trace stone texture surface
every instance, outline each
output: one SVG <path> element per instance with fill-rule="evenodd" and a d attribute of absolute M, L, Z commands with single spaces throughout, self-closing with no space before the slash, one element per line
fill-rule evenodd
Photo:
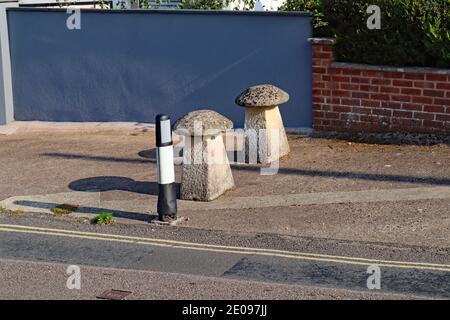
<path fill-rule="evenodd" d="M 245 129 L 246 133 L 245 142 L 245 156 L 246 162 L 256 162 L 266 164 L 276 161 L 281 157 L 289 153 L 290 150 L 286 134 L 280 113 L 278 107 L 270 107 L 268 108 L 247 108 L 245 115 Z"/>
<path fill-rule="evenodd" d="M 289 100 L 289 94 L 277 87 L 269 84 L 265 84 L 261 85 L 252 86 L 243 92 L 237 97 L 235 102 L 239 105 L 245 107 L 265 107 L 276 106 L 286 102 Z"/>
<path fill-rule="evenodd" d="M 225 131 L 234 127 L 232 121 L 220 114 L 212 110 L 203 109 L 190 112 L 180 119 L 175 123 L 173 129 L 181 134 L 186 133 L 183 135 L 199 136 L 215 134 Z"/>
<path fill-rule="evenodd" d="M 234 181 L 231 170 L 222 136 L 220 134 L 216 136 L 209 136 L 202 139 L 191 137 L 190 145 L 186 147 L 183 156 L 183 163 L 181 183 L 181 199 L 187 200 L 206 201 L 214 200 L 228 190 L 234 187 Z"/>
<path fill-rule="evenodd" d="M 309 43 L 314 44 L 319 44 L 332 45 L 336 44 L 336 39 L 332 38 L 309 38 L 308 41 Z"/>
<path fill-rule="evenodd" d="M 288 141 L 278 105 L 289 101 L 289 94 L 277 87 L 269 84 L 264 84 L 251 87 L 244 91 L 241 95 L 236 98 L 236 104 L 245 107 L 245 161 L 249 163 L 257 163 L 267 164 L 276 161 L 283 156 L 290 152 Z"/>

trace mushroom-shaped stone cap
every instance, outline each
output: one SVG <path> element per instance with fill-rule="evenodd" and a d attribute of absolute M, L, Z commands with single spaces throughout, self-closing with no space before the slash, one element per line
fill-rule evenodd
<path fill-rule="evenodd" d="M 288 101 L 289 99 L 289 94 L 281 89 L 273 85 L 267 84 L 263 84 L 250 87 L 239 95 L 235 100 L 236 104 L 245 107 L 264 107 L 277 106 Z"/>
<path fill-rule="evenodd" d="M 180 119 L 175 123 L 173 129 L 181 134 L 185 135 L 188 133 L 192 136 L 196 136 L 213 135 L 218 134 L 227 130 L 233 128 L 233 124 L 231 120 L 220 114 L 212 110 L 203 109 L 205 110 L 198 110 L 190 112 Z"/>

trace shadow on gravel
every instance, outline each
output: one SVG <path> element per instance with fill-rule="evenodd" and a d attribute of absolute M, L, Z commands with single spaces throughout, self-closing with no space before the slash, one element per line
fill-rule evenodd
<path fill-rule="evenodd" d="M 60 158 L 69 160 L 72 159 L 78 160 L 101 161 L 111 162 L 124 163 L 156 163 L 156 157 L 153 159 L 149 159 L 127 158 L 121 158 L 105 156 L 95 156 L 79 154 L 57 153 L 44 153 L 40 155 L 42 156 Z"/>
<path fill-rule="evenodd" d="M 308 170 L 296 168 L 285 168 L 281 167 L 278 171 L 279 174 L 283 174 L 316 177 L 325 177 L 379 181 L 384 181 L 399 182 L 417 184 L 442 185 L 446 186 L 450 184 L 450 178 L 419 177 L 415 176 L 389 175 L 354 172 L 325 171 L 323 170 Z M 148 191 L 151 189 L 147 182 L 139 182 L 126 178 L 120 178 L 130 180 L 132 181 L 121 181 L 117 183 L 118 188 L 107 188 L 107 184 L 100 179 L 107 178 L 118 178 L 120 177 L 99 177 L 90 179 L 99 179 L 98 183 L 105 186 L 106 190 L 97 190 L 95 186 L 90 190 L 85 184 L 87 179 L 79 180 L 72 183 L 68 186 L 73 190 L 79 191 L 99 191 L 120 190 L 157 195 L 157 191 Z M 91 156 L 67 154 L 49 153 L 43 154 L 44 156 L 59 157 L 67 159 L 79 159 L 99 161 L 124 162 L 135 163 L 156 163 L 156 152 L 152 149 L 139 152 L 139 156 L 146 159 L 133 159 Z M 261 166 L 240 164 L 231 164 L 232 170 L 251 171 L 260 171 Z M 88 181 L 94 185 L 94 181 Z M 146 192 L 144 188 L 149 188 Z M 157 187 L 157 183 L 153 188 Z"/>
<path fill-rule="evenodd" d="M 125 191 L 142 194 L 153 195 L 158 195 L 158 185 L 156 182 L 136 181 L 132 179 L 124 177 L 110 176 L 100 176 L 98 177 L 93 177 L 77 180 L 70 183 L 68 187 L 72 190 L 76 191 L 89 192 L 121 191 Z M 180 184 L 176 183 L 177 189 L 179 189 L 179 185 Z"/>
<path fill-rule="evenodd" d="M 141 157 L 147 159 L 149 159 L 156 162 L 157 160 L 157 153 L 156 148 L 152 148 L 154 149 L 149 149 L 140 151 L 138 154 Z"/>
<path fill-rule="evenodd" d="M 94 216 L 103 213 L 112 213 L 113 217 L 130 219 L 131 220 L 150 221 L 157 218 L 157 215 L 146 214 L 133 212 L 124 211 L 107 209 L 108 208 L 86 207 L 80 206 L 73 212 L 80 213 L 91 214 Z M 62 204 L 56 203 L 50 203 L 34 201 L 23 200 L 19 200 L 14 202 L 14 204 L 24 206 L 43 209 L 52 209 Z"/>
<path fill-rule="evenodd" d="M 387 181 L 420 184 L 443 185 L 445 186 L 450 185 L 450 178 L 417 177 L 413 176 L 391 175 L 374 174 L 370 173 L 348 172 L 313 170 L 308 170 L 293 168 L 279 168 L 278 173 L 281 174 L 295 175 L 317 177 L 327 177 L 340 178 L 353 179 L 377 181 Z M 250 171 L 260 171 L 261 167 L 259 166 L 250 165 L 232 164 L 231 166 L 233 170 Z"/>
<path fill-rule="evenodd" d="M 447 133 L 403 133 L 399 132 L 377 133 L 339 132 L 315 132 L 309 137 L 323 139 L 335 139 L 358 143 L 376 144 L 385 145 L 413 145 L 430 146 L 440 144 L 442 144 L 450 146 L 450 135 Z"/>

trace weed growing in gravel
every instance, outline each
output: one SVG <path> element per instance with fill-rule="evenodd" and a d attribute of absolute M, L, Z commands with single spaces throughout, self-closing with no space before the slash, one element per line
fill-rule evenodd
<path fill-rule="evenodd" d="M 22 210 L 15 210 L 11 211 L 11 214 L 15 215 L 19 215 L 27 213 L 26 212 Z"/>
<path fill-rule="evenodd" d="M 61 216 L 70 214 L 78 209 L 78 206 L 67 204 L 61 204 L 63 205 L 59 205 L 49 210 L 53 213 L 58 216 Z"/>
<path fill-rule="evenodd" d="M 98 215 L 93 219 L 93 223 L 99 225 L 109 225 L 114 223 L 113 217 L 114 216 L 110 213 L 105 212 Z"/>
<path fill-rule="evenodd" d="M 76 217 L 75 220 L 76 222 L 81 223 L 89 223 L 90 221 L 88 218 L 84 217 Z"/>
<path fill-rule="evenodd" d="M 6 208 L 2 207 L 0 207 L 0 213 L 2 213 L 6 212 Z"/>

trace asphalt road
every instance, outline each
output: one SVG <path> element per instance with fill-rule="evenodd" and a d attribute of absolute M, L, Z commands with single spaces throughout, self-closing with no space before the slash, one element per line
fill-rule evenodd
<path fill-rule="evenodd" d="M 433 298 L 450 298 L 450 269 L 448 248 L 404 247 L 388 246 L 374 243 L 348 242 L 290 237 L 267 234 L 235 234 L 213 231 L 166 227 L 138 226 L 115 226 L 99 228 L 63 219 L 59 220 L 31 216 L 4 216 L 0 217 L 0 260 L 5 261 L 36 261 L 128 270 L 138 270 L 150 272 L 171 273 L 238 281 L 256 281 L 264 283 L 295 285 L 334 290 L 350 290 L 362 293 L 367 292 L 368 266 L 379 266 L 381 273 L 381 289 L 375 291 Z"/>
<path fill-rule="evenodd" d="M 128 299 L 172 300 L 176 299 L 189 300 L 244 300 L 251 299 L 256 300 L 293 299 L 371 299 L 420 299 L 424 297 L 385 293 L 377 291 L 369 291 L 338 289 L 267 282 L 241 280 L 222 277 L 210 277 L 184 274 L 87 266 L 80 266 L 80 289 L 68 289 L 66 284 L 68 279 L 67 271 L 68 265 L 59 263 L 38 262 L 19 260 L 0 260 L 0 299 L 95 299 L 101 294 L 112 289 L 130 292 Z"/>

